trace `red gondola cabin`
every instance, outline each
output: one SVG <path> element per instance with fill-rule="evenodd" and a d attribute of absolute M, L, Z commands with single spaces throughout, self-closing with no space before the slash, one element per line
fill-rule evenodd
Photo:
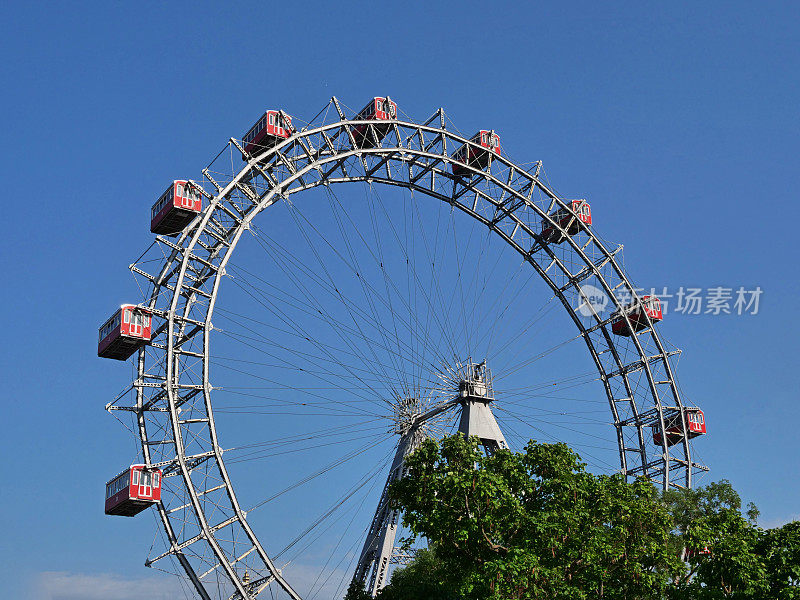
<path fill-rule="evenodd" d="M 591 209 L 589 203 L 584 200 L 570 200 L 568 209 L 562 208 L 553 213 L 550 217 L 559 227 L 555 227 L 546 219 L 542 219 L 542 228 L 541 235 L 545 242 L 557 244 L 563 242 L 568 234 L 571 236 L 577 234 L 583 226 L 592 224 Z M 562 231 L 566 231 L 566 235 Z"/>
<path fill-rule="evenodd" d="M 159 502 L 161 498 L 162 471 L 156 468 L 148 468 L 142 464 L 137 464 L 131 466 L 106 484 L 105 507 L 105 515 L 134 516 L 150 506 Z"/>
<path fill-rule="evenodd" d="M 182 180 L 176 180 L 169 186 L 152 207 L 151 212 L 151 222 L 150 229 L 152 233 L 174 236 L 181 232 L 202 210 L 202 197 L 198 189 L 193 183 Z"/>
<path fill-rule="evenodd" d="M 360 125 L 353 128 L 353 134 L 356 146 L 360 148 L 367 148 L 376 147 L 391 129 L 391 124 L 387 122 L 397 118 L 397 104 L 388 97 L 375 97 L 356 115 L 355 120 L 373 120 L 377 122 L 370 125 Z"/>
<path fill-rule="evenodd" d="M 634 332 L 641 331 L 649 326 L 647 319 L 645 315 L 649 316 L 650 320 L 653 324 L 660 322 L 663 318 L 662 308 L 659 299 L 654 296 L 644 296 L 639 300 L 635 301 L 626 307 L 624 310 L 627 314 Z M 618 311 L 614 315 L 618 317 L 612 322 L 612 332 L 618 335 L 627 336 L 633 335 L 624 317 Z"/>
<path fill-rule="evenodd" d="M 126 360 L 137 350 L 150 342 L 152 318 L 149 311 L 134 305 L 122 305 L 118 311 L 99 328 L 98 357 Z"/>
<path fill-rule="evenodd" d="M 500 137 L 493 131 L 481 130 L 471 137 L 470 143 L 462 145 L 452 156 L 457 162 L 452 163 L 452 170 L 455 175 L 464 176 L 472 175 L 472 171 L 457 163 L 462 163 L 478 169 L 483 169 L 487 167 L 492 153 L 500 155 Z"/>
<path fill-rule="evenodd" d="M 291 117 L 280 111 L 274 110 L 267 110 L 262 116 L 243 137 L 244 149 L 246 153 L 253 155 L 272 147 L 291 136 L 293 130 Z M 249 157 L 242 157 L 246 160 Z"/>
<path fill-rule="evenodd" d="M 683 560 L 688 560 L 696 557 L 700 558 L 711 555 L 711 551 L 709 547 L 706 546 L 699 550 L 684 549 L 683 556 Z"/>
<path fill-rule="evenodd" d="M 703 412 L 698 408 L 684 408 L 686 419 L 686 425 L 685 430 L 689 439 L 702 435 L 706 433 L 706 425 Z M 671 446 L 681 441 L 684 428 L 681 427 L 680 413 L 665 417 L 665 426 L 667 446 Z M 662 441 L 660 426 L 653 426 L 653 440 L 655 444 L 661 445 Z"/>

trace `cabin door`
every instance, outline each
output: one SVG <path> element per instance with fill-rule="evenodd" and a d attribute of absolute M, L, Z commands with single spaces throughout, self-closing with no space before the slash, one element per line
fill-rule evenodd
<path fill-rule="evenodd" d="M 130 311 L 129 334 L 135 336 L 141 337 L 143 332 L 143 315 L 135 311 Z"/>
<path fill-rule="evenodd" d="M 177 193 L 180 198 L 180 204 L 182 208 L 191 209 L 194 207 L 194 200 L 191 196 L 193 191 L 187 183 L 186 185 L 178 184 L 177 187 Z"/>
<path fill-rule="evenodd" d="M 142 471 L 140 475 L 139 489 L 139 493 L 138 497 L 141 499 L 148 499 L 152 498 L 152 472 L 146 471 Z"/>

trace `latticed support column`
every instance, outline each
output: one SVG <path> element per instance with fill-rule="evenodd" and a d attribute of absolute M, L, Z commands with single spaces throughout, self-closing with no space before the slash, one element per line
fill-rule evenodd
<path fill-rule="evenodd" d="M 401 436 L 395 456 L 359 559 L 354 576 L 354 580 L 361 582 L 373 597 L 387 582 L 388 567 L 391 562 L 399 520 L 401 516 L 400 512 L 389 508 L 388 490 L 391 483 L 403 476 L 406 457 L 418 447 L 424 438 L 424 434 L 416 425 Z"/>
<path fill-rule="evenodd" d="M 403 476 L 406 457 L 418 447 L 425 437 L 422 427 L 426 421 L 455 405 L 460 405 L 461 411 L 459 430 L 463 435 L 478 437 L 487 454 L 509 447 L 489 404 L 494 400 L 490 373 L 485 364 L 467 363 L 460 383 L 458 396 L 451 401 L 424 414 L 414 416 L 409 427 L 401 436 L 389 474 L 381 496 L 354 574 L 354 580 L 360 583 L 374 597 L 388 582 L 389 564 L 407 562 L 408 556 L 401 557 L 394 544 L 401 515 L 400 511 L 389 509 L 388 489 L 391 483 Z"/>

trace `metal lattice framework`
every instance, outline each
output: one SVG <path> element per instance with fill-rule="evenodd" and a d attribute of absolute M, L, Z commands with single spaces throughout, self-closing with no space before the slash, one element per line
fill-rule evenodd
<path fill-rule="evenodd" d="M 200 597 L 255 598 L 274 583 L 292 598 L 300 598 L 264 550 L 240 505 L 224 462 L 214 420 L 210 349 L 217 296 L 234 250 L 255 217 L 277 202 L 301 202 L 294 195 L 314 187 L 356 182 L 399 186 L 443 202 L 484 225 L 517 252 L 552 291 L 584 341 L 605 390 L 616 434 L 621 472 L 630 477 L 644 476 L 665 488 L 691 486 L 693 474 L 706 468 L 692 461 L 690 442 L 685 436 L 680 444 L 655 446 L 647 439 L 652 427 L 665 431 L 665 420 L 685 412 L 674 375 L 671 356 L 652 326 L 626 339 L 624 346 L 611 331 L 611 317 L 580 315 L 581 286 L 589 284 L 603 291 L 622 310 L 618 296 L 638 297 L 619 262 L 621 246 L 608 249 L 590 227 L 558 244 L 549 244 L 539 236 L 541 221 L 562 228 L 550 215 L 568 205 L 540 177 L 541 162 L 526 169 L 503 156 L 493 155 L 486 169 L 467 167 L 470 177 L 452 175 L 453 151 L 470 141 L 448 129 L 442 108 L 421 124 L 397 117 L 387 134 L 372 147 L 358 147 L 353 134 L 355 126 L 373 127 L 375 122 L 351 119 L 334 97 L 323 118 L 295 132 L 289 139 L 249 159 L 230 180 L 219 181 L 206 169 L 202 186 L 207 202 L 205 210 L 178 238 L 156 237 L 164 259 L 161 268 L 150 274 L 138 261 L 130 269 L 149 283 L 147 307 L 155 317 L 151 347 L 139 351 L 135 378 L 128 394 L 111 403 L 107 409 L 132 411 L 136 420 L 145 463 L 164 470 L 165 500 L 157 507 L 169 547 L 147 562 L 154 565 L 167 556 L 178 560 Z M 230 145 L 244 155 L 241 143 L 231 138 Z M 136 403 L 122 402 L 132 394 Z M 208 585 L 212 573 L 217 584 Z"/>

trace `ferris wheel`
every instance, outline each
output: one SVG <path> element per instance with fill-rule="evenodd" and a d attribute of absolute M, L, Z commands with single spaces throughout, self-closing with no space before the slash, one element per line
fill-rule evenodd
<path fill-rule="evenodd" d="M 106 513 L 133 516 L 154 505 L 161 530 L 146 565 L 180 573 L 188 594 L 203 598 L 312 597 L 340 591 L 353 578 L 374 595 L 387 583 L 393 566 L 405 564 L 414 552 L 399 545 L 401 517 L 387 502 L 388 484 L 402 474 L 404 458 L 426 438 L 459 432 L 479 438 L 486 452 L 520 448 L 530 438 L 567 441 L 595 469 L 648 479 L 665 489 L 691 486 L 694 476 L 707 470 L 692 454 L 692 439 L 706 432 L 702 410 L 685 404 L 673 372 L 679 353 L 658 335 L 663 309 L 656 295 L 640 295 L 621 266 L 622 247 L 600 239 L 593 222 L 609 218 L 597 202 L 562 198 L 547 181 L 541 163 L 512 162 L 494 129 L 463 136 L 440 109 L 419 124 L 402 113 L 390 97 L 377 97 L 355 112 L 334 98 L 307 123 L 280 110 L 267 110 L 241 139 L 232 139 L 204 170 L 200 181 L 176 180 L 159 196 L 150 213 L 154 243 L 129 267 L 142 287 L 142 302 L 123 305 L 100 329 L 98 355 L 123 361 L 133 357 L 135 378 L 106 408 L 123 422 L 129 418 L 142 458 L 106 484 Z"/>

